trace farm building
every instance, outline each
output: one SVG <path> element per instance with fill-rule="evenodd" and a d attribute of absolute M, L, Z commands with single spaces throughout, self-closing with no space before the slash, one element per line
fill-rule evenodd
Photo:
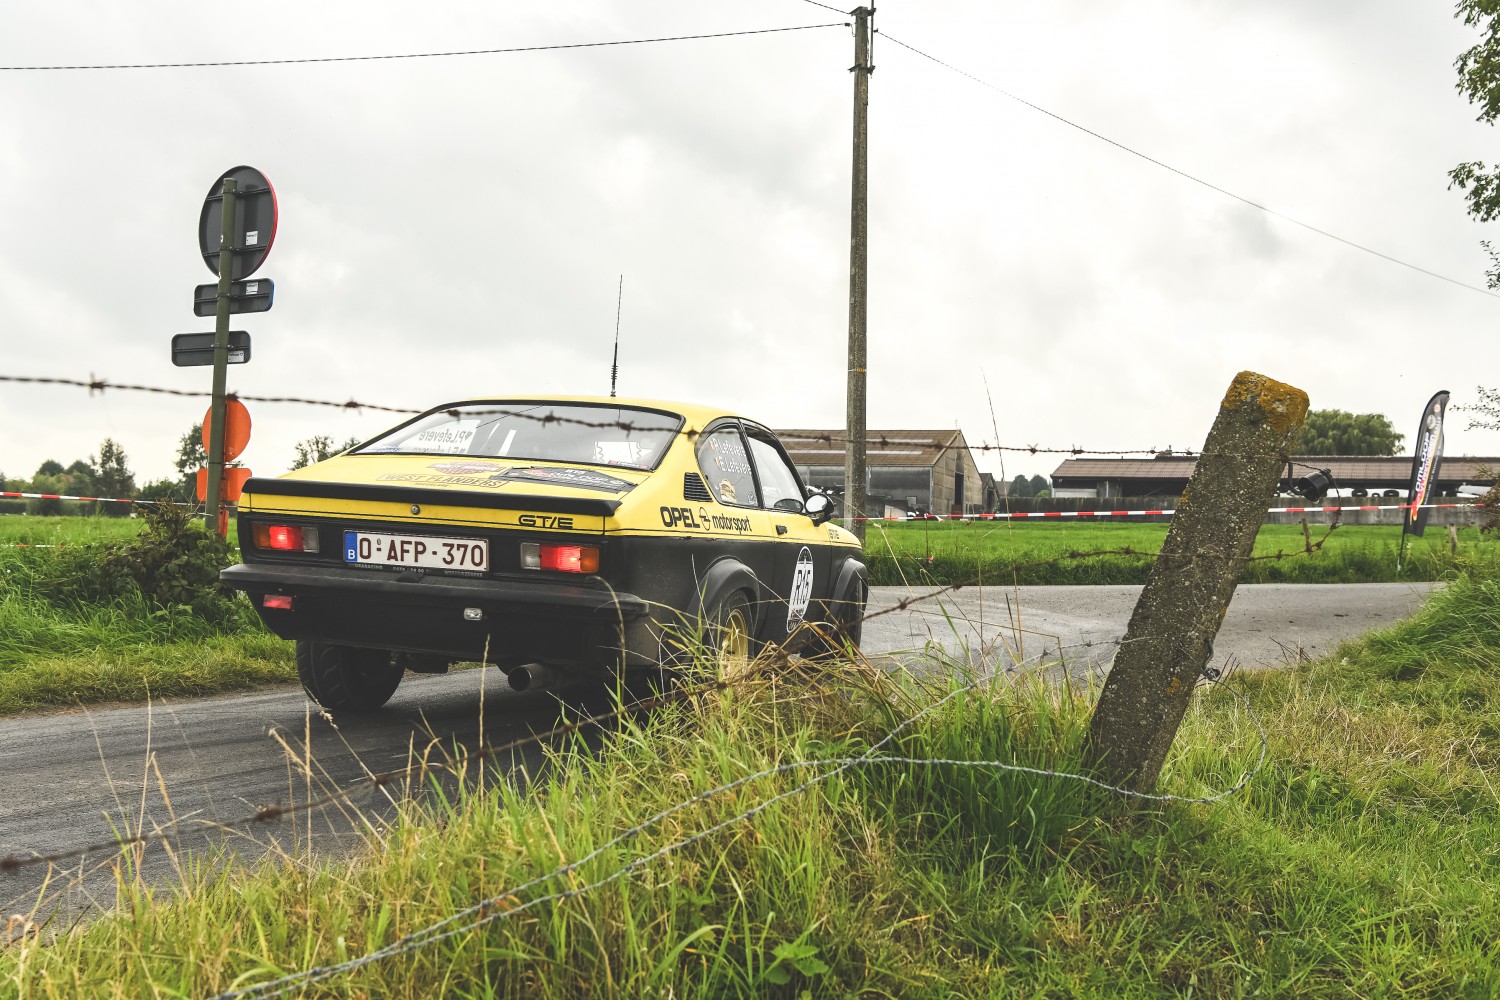
<path fill-rule="evenodd" d="M 1175 497 L 1181 494 L 1196 465 L 1196 457 L 1162 454 L 1153 458 L 1137 459 L 1107 458 L 1071 458 L 1063 461 L 1052 474 L 1054 497 Z M 1393 490 L 1403 496 L 1410 483 L 1413 461 L 1412 456 L 1294 456 L 1289 476 L 1283 479 L 1282 492 L 1290 491 L 1292 481 L 1314 469 L 1328 469 L 1337 490 L 1355 495 L 1380 495 Z M 1434 495 L 1453 495 L 1463 485 L 1487 487 L 1494 484 L 1494 476 L 1484 474 L 1482 469 L 1500 469 L 1500 457 L 1458 457 L 1442 459 Z"/>
<path fill-rule="evenodd" d="M 884 516 L 890 511 L 919 511 L 944 515 L 987 512 L 984 486 L 966 440 L 960 430 L 867 430 L 867 515 Z M 846 434 L 842 429 L 832 430 L 776 430 L 805 483 L 841 495 L 844 487 Z"/>

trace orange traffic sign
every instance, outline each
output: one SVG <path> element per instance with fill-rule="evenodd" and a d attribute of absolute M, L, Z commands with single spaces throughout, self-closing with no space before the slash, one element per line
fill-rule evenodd
<path fill-rule="evenodd" d="M 243 467 L 226 467 L 223 471 L 220 486 L 220 501 L 236 502 L 241 495 L 245 484 L 252 474 L 250 469 Z M 207 487 L 208 469 L 200 468 L 196 474 L 196 488 L 197 498 L 201 502 L 207 499 Z"/>
<path fill-rule="evenodd" d="M 251 428 L 251 421 L 246 406 L 236 399 L 225 399 L 225 424 L 223 442 L 223 461 L 230 462 L 241 454 L 249 440 Z M 206 454 L 210 449 L 210 427 L 212 412 L 211 408 L 205 415 L 202 426 L 202 441 Z"/>

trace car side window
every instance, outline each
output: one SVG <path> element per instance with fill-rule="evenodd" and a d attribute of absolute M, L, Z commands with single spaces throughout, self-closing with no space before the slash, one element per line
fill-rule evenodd
<path fill-rule="evenodd" d="M 760 481 L 762 507 L 802 512 L 804 499 L 801 487 L 795 471 L 787 462 L 778 448 L 759 429 L 747 428 L 750 451 Z"/>
<path fill-rule="evenodd" d="M 737 427 L 730 425 L 719 428 L 704 436 L 696 449 L 700 467 L 712 493 L 720 503 L 744 507 L 758 506 L 758 498 L 749 458 Z"/>

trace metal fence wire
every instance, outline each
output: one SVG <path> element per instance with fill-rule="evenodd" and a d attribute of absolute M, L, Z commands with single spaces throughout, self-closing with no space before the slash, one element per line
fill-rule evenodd
<path fill-rule="evenodd" d="M 1264 767 L 1268 751 L 1267 733 L 1245 697 L 1233 691 L 1257 730 L 1260 745 L 1256 764 L 1231 786 L 1213 795 L 1195 796 L 1142 792 L 1107 783 L 1088 775 L 990 760 L 918 758 L 878 753 L 912 725 L 954 699 L 998 678 L 996 670 L 985 672 L 897 724 L 861 756 L 825 758 L 790 762 L 751 773 L 701 792 L 638 823 L 583 856 L 521 884 L 503 890 L 364 955 L 337 963 L 311 967 L 251 986 L 220 992 L 212 1000 L 242 1000 L 277 996 L 448 940 L 550 903 L 560 902 L 599 889 L 730 827 L 749 822 L 778 802 L 794 797 L 857 767 L 935 767 L 968 768 L 1022 774 L 1039 778 L 1078 781 L 1122 797 L 1145 802 L 1211 805 L 1244 789 Z M 519 901 L 524 894 L 568 877 L 602 855 L 637 838 L 677 814 L 761 779 L 810 770 L 821 772 L 730 817 L 630 861 L 594 881 Z M 1204 679 L 1210 686 L 1219 684 L 1217 676 Z"/>

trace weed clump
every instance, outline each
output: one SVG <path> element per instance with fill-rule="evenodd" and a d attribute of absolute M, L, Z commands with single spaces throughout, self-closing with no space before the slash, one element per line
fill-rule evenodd
<path fill-rule="evenodd" d="M 59 548 L 48 562 L 34 567 L 30 590 L 55 606 L 104 605 L 142 600 L 161 609 L 185 607 L 205 622 L 225 625 L 237 616 L 230 594 L 218 581 L 220 571 L 233 562 L 233 550 L 223 538 L 204 529 L 187 509 L 170 504 L 143 506 L 145 527 L 134 539 L 103 544 Z"/>

